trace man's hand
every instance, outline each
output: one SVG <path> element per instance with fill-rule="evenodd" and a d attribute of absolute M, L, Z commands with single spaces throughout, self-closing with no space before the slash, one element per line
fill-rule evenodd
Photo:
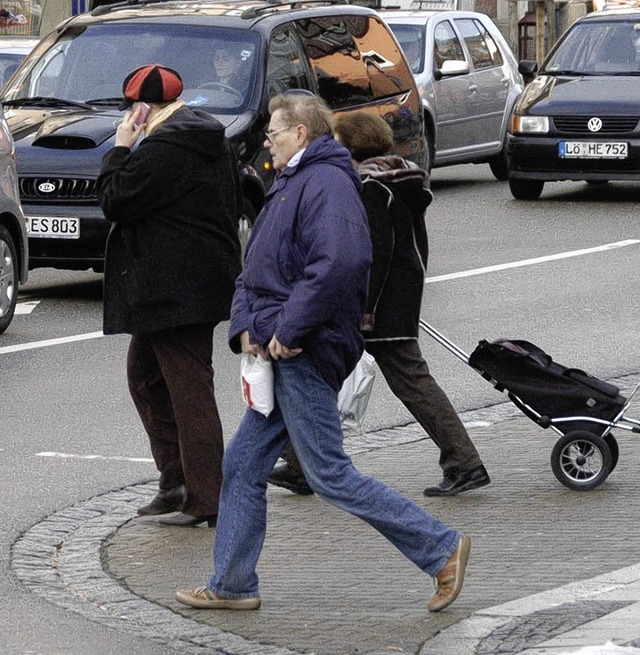
<path fill-rule="evenodd" d="M 117 128 L 115 138 L 115 145 L 130 148 L 135 144 L 144 128 L 145 124 L 141 125 L 138 125 L 134 122 L 141 110 L 141 106 L 139 104 L 135 110 L 126 114 L 123 120 Z"/>
<path fill-rule="evenodd" d="M 244 331 L 240 336 L 240 341 L 241 349 L 242 353 L 251 354 L 256 356 L 259 354 L 265 359 L 267 359 L 267 352 L 265 348 L 257 344 L 250 344 L 250 335 L 248 331 Z"/>
<path fill-rule="evenodd" d="M 299 348 L 289 349 L 281 344 L 274 335 L 271 340 L 269 344 L 268 349 L 272 359 L 276 360 L 280 358 L 287 359 L 294 357 L 301 353 L 303 349 Z"/>

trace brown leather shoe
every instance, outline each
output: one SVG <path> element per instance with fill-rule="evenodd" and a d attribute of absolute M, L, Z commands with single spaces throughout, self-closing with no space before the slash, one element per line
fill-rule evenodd
<path fill-rule="evenodd" d="M 254 597 L 238 599 L 229 599 L 218 596 L 206 587 L 202 587 L 192 590 L 182 589 L 177 591 L 175 595 L 176 600 L 185 605 L 198 609 L 217 609 L 240 610 L 254 610 L 260 608 L 261 602 L 260 597 Z"/>
<path fill-rule="evenodd" d="M 456 600 L 463 586 L 465 571 L 469 556 L 471 545 L 471 541 L 469 537 L 462 535 L 457 548 L 442 570 L 436 575 L 436 588 L 434 592 L 428 600 L 428 608 L 429 612 L 438 612 L 447 607 Z"/>

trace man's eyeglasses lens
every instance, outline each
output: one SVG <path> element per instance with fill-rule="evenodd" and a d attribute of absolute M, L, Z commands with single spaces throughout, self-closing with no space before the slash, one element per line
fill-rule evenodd
<path fill-rule="evenodd" d="M 284 126 L 286 127 L 279 128 L 275 130 L 269 131 L 265 131 L 264 134 L 267 141 L 272 142 L 275 135 L 288 129 L 290 129 L 290 126 Z"/>

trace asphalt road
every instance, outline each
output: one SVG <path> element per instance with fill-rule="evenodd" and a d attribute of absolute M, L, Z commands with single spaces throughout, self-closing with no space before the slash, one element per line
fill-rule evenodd
<path fill-rule="evenodd" d="M 469 352 L 481 338 L 524 338 L 542 346 L 558 361 L 580 367 L 607 379 L 639 371 L 637 276 L 640 248 L 636 211 L 640 185 L 616 183 L 600 189 L 572 183 L 549 184 L 539 201 L 528 203 L 512 200 L 506 184 L 494 181 L 487 166 L 463 166 L 435 170 L 433 177 L 434 202 L 428 212 L 431 254 L 422 316 Z M 171 651 L 64 612 L 25 591 L 9 572 L 10 546 L 23 531 L 52 512 L 101 493 L 156 477 L 146 440 L 128 396 L 124 371 L 127 337 L 69 339 L 79 334 L 95 337 L 101 328 L 101 275 L 61 272 L 48 269 L 33 272 L 20 297 L 21 312 L 0 340 L 0 480 L 3 501 L 0 516 L 0 591 L 4 611 L 0 614 L 0 654 L 95 655 L 166 655 Z M 455 357 L 426 336 L 421 341 L 433 371 L 460 411 L 502 402 L 504 398 Z M 237 359 L 227 350 L 224 324 L 216 334 L 215 361 L 217 394 L 227 438 L 243 413 L 239 392 Z M 411 419 L 378 376 L 365 428 L 393 425 Z M 62 339 L 62 343 L 48 344 L 50 339 Z"/>

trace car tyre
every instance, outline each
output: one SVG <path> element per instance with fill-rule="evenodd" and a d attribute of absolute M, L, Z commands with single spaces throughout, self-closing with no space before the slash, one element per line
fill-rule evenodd
<path fill-rule="evenodd" d="M 521 200 L 535 200 L 539 198 L 544 188 L 544 181 L 523 179 L 510 178 L 509 181 L 510 190 L 514 198 Z"/>
<path fill-rule="evenodd" d="M 4 332 L 9 326 L 14 315 L 17 301 L 19 282 L 18 272 L 19 266 L 14 240 L 6 227 L 0 225 L 0 333 Z"/>
<path fill-rule="evenodd" d="M 492 173 L 496 179 L 500 181 L 504 181 L 508 180 L 508 172 L 507 161 L 503 152 L 501 154 L 489 160 L 489 165 Z"/>

